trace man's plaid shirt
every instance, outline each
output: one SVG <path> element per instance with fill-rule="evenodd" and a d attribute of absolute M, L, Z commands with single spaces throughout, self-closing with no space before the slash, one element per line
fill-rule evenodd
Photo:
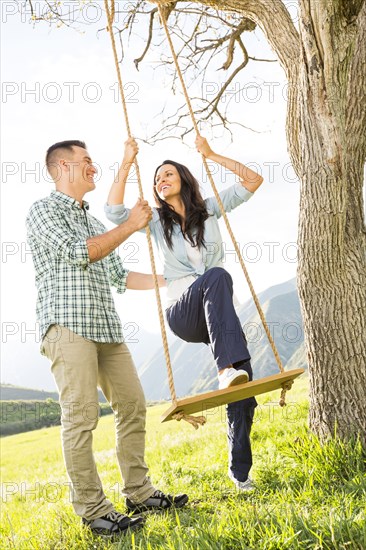
<path fill-rule="evenodd" d="M 59 191 L 52 191 L 50 196 L 35 202 L 30 209 L 26 222 L 28 237 L 36 273 L 36 285 L 38 290 L 37 307 L 37 318 L 40 324 L 41 339 L 51 324 L 59 324 L 88 339 L 99 342 L 123 342 L 123 336 L 121 322 L 115 308 L 110 286 L 115 286 L 120 294 L 126 290 L 126 281 L 128 270 L 124 269 L 120 257 L 114 252 L 97 262 L 90 263 L 86 242 L 89 237 L 99 235 L 107 231 L 104 225 L 88 213 L 89 204 L 84 201 L 81 209 L 79 202 Z"/>

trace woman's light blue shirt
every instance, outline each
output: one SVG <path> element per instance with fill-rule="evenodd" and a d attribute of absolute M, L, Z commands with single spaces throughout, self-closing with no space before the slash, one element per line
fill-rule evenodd
<path fill-rule="evenodd" d="M 209 269 L 221 265 L 224 252 L 222 244 L 222 239 L 218 223 L 221 213 L 218 203 L 215 197 L 204 199 L 209 217 L 204 223 L 204 239 L 206 247 L 202 249 L 202 264 L 198 267 L 192 266 L 188 260 L 184 238 L 179 224 L 175 223 L 173 228 L 172 237 L 173 248 L 169 249 L 165 239 L 163 229 L 157 208 L 153 208 L 153 216 L 148 225 L 158 248 L 159 253 L 164 265 L 164 278 L 169 282 L 190 275 L 199 276 Z M 240 184 L 235 184 L 219 193 L 225 211 L 229 212 L 251 198 L 253 194 Z M 105 211 L 107 218 L 116 224 L 121 224 L 129 218 L 130 210 L 124 204 L 116 205 L 105 204 Z"/>

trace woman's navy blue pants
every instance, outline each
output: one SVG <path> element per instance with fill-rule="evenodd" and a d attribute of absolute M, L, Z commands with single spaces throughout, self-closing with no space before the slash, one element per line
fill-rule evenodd
<path fill-rule="evenodd" d="M 221 267 L 216 267 L 207 271 L 195 281 L 183 294 L 178 301 L 166 311 L 167 321 L 172 331 L 180 338 L 188 342 L 201 342 L 210 346 L 218 371 L 231 365 L 235 368 L 244 368 L 252 381 L 252 371 L 247 344 L 241 325 L 233 304 L 233 285 L 231 275 Z M 229 454 L 229 467 L 230 475 L 239 481 L 246 481 L 252 464 L 252 456 L 250 440 L 250 433 L 253 421 L 254 411 L 257 404 L 255 397 L 251 397 L 226 406 L 227 414 Z"/>

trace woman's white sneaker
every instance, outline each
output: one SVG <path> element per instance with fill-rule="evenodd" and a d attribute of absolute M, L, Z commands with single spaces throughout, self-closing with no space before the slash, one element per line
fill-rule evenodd
<path fill-rule="evenodd" d="M 226 368 L 223 373 L 218 375 L 219 385 L 219 390 L 225 389 L 234 385 L 243 384 L 249 381 L 249 377 L 248 373 L 244 370 L 237 370 L 233 368 Z"/>
<path fill-rule="evenodd" d="M 246 481 L 242 482 L 238 481 L 239 480 L 234 480 L 234 482 L 238 490 L 242 492 L 250 492 L 255 490 L 255 486 L 252 480 L 248 477 Z"/>

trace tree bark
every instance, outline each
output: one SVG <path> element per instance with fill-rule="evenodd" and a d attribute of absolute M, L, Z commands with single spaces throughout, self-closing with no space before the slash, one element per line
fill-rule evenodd
<path fill-rule="evenodd" d="M 323 439 L 336 434 L 343 438 L 358 434 L 366 445 L 366 268 L 365 253 L 366 247 L 362 192 L 365 151 L 365 137 L 362 125 L 365 121 L 365 87 L 359 88 L 365 77 L 365 67 L 359 60 L 365 60 L 365 2 L 360 12 L 352 11 L 349 3 L 346 10 L 342 9 L 342 2 L 315 1 L 301 1 L 300 34 L 302 57 L 300 67 L 298 109 L 300 124 L 300 157 L 293 162 L 300 167 L 301 189 L 299 240 L 298 286 L 302 307 L 309 362 L 310 388 L 310 428 Z"/>
<path fill-rule="evenodd" d="M 303 314 L 305 338 L 308 352 L 310 384 L 310 428 L 323 440 L 336 434 L 344 439 L 357 434 L 366 446 L 366 235 L 363 207 L 363 170 L 366 152 L 366 75 L 365 71 L 366 49 L 366 0 L 299 0 L 300 8 L 299 34 L 292 22 L 283 2 L 279 0 L 210 0 L 202 3 L 221 9 L 236 11 L 259 25 L 278 56 L 289 80 L 288 114 L 286 127 L 289 153 L 295 170 L 301 182 L 301 197 L 300 201 L 298 285 Z"/>

